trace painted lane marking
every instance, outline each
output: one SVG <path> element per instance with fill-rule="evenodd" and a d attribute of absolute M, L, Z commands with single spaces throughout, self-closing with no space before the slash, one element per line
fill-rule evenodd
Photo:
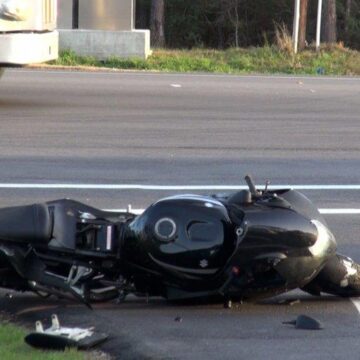
<path fill-rule="evenodd" d="M 227 74 L 210 74 L 188 73 L 164 73 L 153 71 L 143 72 L 118 70 L 114 71 L 107 69 L 99 69 L 98 71 L 72 70 L 71 69 L 67 70 L 62 69 L 60 70 L 55 68 L 53 69 L 7 69 L 7 72 L 22 73 L 37 73 L 41 72 L 47 74 L 69 74 L 100 75 L 108 75 L 113 76 L 115 72 L 120 75 L 135 76 L 183 77 L 221 78 L 260 79 L 279 79 L 298 80 L 302 79 L 309 80 L 322 80 L 349 81 L 353 82 L 360 81 L 360 77 L 349 77 L 313 76 L 308 76 L 300 75 L 296 76 L 272 75 L 249 75 Z"/>
<path fill-rule="evenodd" d="M 119 190 L 152 190 L 165 191 L 174 190 L 172 191 L 180 190 L 184 191 L 189 190 L 243 190 L 249 188 L 245 185 L 152 185 L 130 184 L 91 184 L 69 183 L 14 183 L 0 183 L 0 189 L 78 189 Z M 269 186 L 269 189 L 276 190 L 283 189 L 306 190 L 360 190 L 360 184 L 338 185 L 295 185 L 285 184 L 283 185 L 273 185 Z M 257 185 L 257 188 L 262 189 L 264 185 Z"/>
<path fill-rule="evenodd" d="M 182 88 L 182 85 L 178 84 L 171 84 L 171 87 L 176 88 Z"/>
<path fill-rule="evenodd" d="M 358 298 L 350 298 L 350 300 L 354 305 L 360 314 L 360 299 Z"/>
<path fill-rule="evenodd" d="M 334 209 L 319 209 L 320 213 L 323 214 L 329 214 L 327 215 L 336 214 L 345 214 L 343 215 L 352 214 L 360 214 L 360 209 L 344 209 L 336 208 Z"/>
<path fill-rule="evenodd" d="M 321 214 L 334 215 L 336 214 L 341 215 L 360 215 L 360 209 L 335 209 L 337 208 L 329 209 L 325 208 L 321 209 L 322 208 L 318 209 Z M 127 212 L 128 210 L 124 208 L 120 209 L 112 208 L 114 209 L 103 209 L 104 211 L 115 212 Z M 138 215 L 142 214 L 145 210 L 146 209 L 131 209 L 131 213 Z"/>
<path fill-rule="evenodd" d="M 350 300 L 353 304 L 359 313 L 360 315 L 360 299 L 358 298 L 350 298 Z"/>

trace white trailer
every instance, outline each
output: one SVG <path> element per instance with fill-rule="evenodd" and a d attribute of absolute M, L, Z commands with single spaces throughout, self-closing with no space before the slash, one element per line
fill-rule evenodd
<path fill-rule="evenodd" d="M 22 66 L 33 63 L 40 63 L 56 59 L 58 56 L 58 32 L 56 31 L 57 9 L 57 0 L 0 0 L 0 75 L 0 77 L 3 71 L 1 67 L 12 66 Z"/>

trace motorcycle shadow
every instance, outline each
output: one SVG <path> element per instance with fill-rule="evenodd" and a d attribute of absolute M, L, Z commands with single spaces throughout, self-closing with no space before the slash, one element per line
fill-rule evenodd
<path fill-rule="evenodd" d="M 304 293 L 298 294 L 285 294 L 271 298 L 261 300 L 261 301 L 257 302 L 258 305 L 267 306 L 291 306 L 299 304 L 311 305 L 336 303 L 340 303 L 345 301 L 348 302 L 350 298 L 346 298 L 338 296 L 330 295 L 314 296 Z"/>
<path fill-rule="evenodd" d="M 141 298 L 133 296 L 129 296 L 125 302 L 120 303 L 115 300 L 108 302 L 96 303 L 92 304 L 93 310 L 108 310 L 113 311 L 142 310 L 173 309 L 182 308 L 186 309 L 195 308 L 239 308 L 250 309 L 267 307 L 300 306 L 321 306 L 321 304 L 331 305 L 349 301 L 349 299 L 330 295 L 326 295 L 318 297 L 298 292 L 291 292 L 291 293 L 279 295 L 275 297 L 254 301 L 234 301 L 230 304 L 220 297 L 175 300 L 169 301 L 162 298 Z M 4 291 L 0 291 L 0 305 L 3 311 L 7 313 L 15 314 L 19 316 L 43 310 L 56 310 L 77 308 L 89 311 L 83 304 L 77 303 L 67 299 L 62 299 L 51 297 L 45 299 L 30 293 L 9 293 Z"/>

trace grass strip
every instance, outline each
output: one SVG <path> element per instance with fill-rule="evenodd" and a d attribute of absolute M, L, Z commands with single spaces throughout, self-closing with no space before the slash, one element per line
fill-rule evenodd
<path fill-rule="evenodd" d="M 280 50 L 275 46 L 268 46 L 243 49 L 216 50 L 208 49 L 178 50 L 168 50 L 160 49 L 154 50 L 152 55 L 146 61 L 138 58 L 124 59 L 113 57 L 101 62 L 93 57 L 78 56 L 73 51 L 65 51 L 61 52 L 59 59 L 51 64 L 63 66 L 79 66 L 102 67 L 114 69 L 133 70 L 145 70 L 169 72 L 201 72 L 235 74 L 252 74 L 256 73 L 267 74 L 323 75 L 360 75 L 360 52 L 348 49 L 338 45 L 324 47 L 320 52 L 310 49 L 295 55 L 287 51 Z"/>
<path fill-rule="evenodd" d="M 56 352 L 35 350 L 24 342 L 24 338 L 28 332 L 24 329 L 3 321 L 0 325 L 0 359 L 3 360 L 71 360 L 80 360 L 91 359 L 85 354 L 72 349 L 64 352 Z"/>

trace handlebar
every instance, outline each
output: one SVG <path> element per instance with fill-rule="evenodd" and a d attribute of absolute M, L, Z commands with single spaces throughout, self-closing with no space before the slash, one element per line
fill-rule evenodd
<path fill-rule="evenodd" d="M 245 178 L 245 180 L 249 188 L 249 190 L 252 195 L 252 196 L 256 196 L 258 194 L 254 183 L 250 175 L 246 175 Z"/>

